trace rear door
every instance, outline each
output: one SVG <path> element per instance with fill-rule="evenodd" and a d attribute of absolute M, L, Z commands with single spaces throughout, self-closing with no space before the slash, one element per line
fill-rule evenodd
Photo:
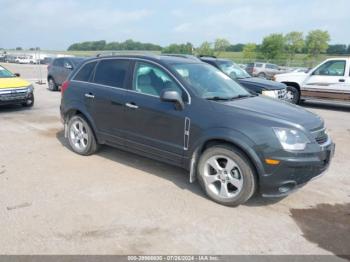
<path fill-rule="evenodd" d="M 52 65 L 52 75 L 56 84 L 58 85 L 62 85 L 63 81 L 64 81 L 62 76 L 63 62 L 63 58 L 59 58 L 55 59 Z"/>
<path fill-rule="evenodd" d="M 60 82 L 61 80 L 60 84 L 64 82 L 70 74 L 72 71 L 74 66 L 72 62 L 68 59 L 64 58 L 66 59 L 63 59 L 63 63 L 61 77 Z"/>
<path fill-rule="evenodd" d="M 89 100 L 89 105 L 91 113 L 94 119 L 95 124 L 100 136 L 107 142 L 112 144 L 123 145 L 125 124 L 124 120 L 126 97 L 126 91 L 125 89 L 131 65 L 129 61 L 125 59 L 106 59 L 108 58 L 102 60 L 97 64 L 92 82 L 94 87 L 90 93 L 86 94 L 86 99 Z"/>
<path fill-rule="evenodd" d="M 176 90 L 183 96 L 184 101 L 188 101 L 189 98 L 178 82 L 172 77 L 166 69 L 152 63 L 144 62 L 135 62 L 132 84 L 132 91 L 127 94 L 126 112 L 125 116 L 126 134 L 127 138 L 126 145 L 134 150 L 146 153 L 154 157 L 161 158 L 166 161 L 180 164 L 183 156 L 186 143 L 184 139 L 185 125 L 189 125 L 189 119 L 186 118 L 190 106 L 186 106 L 184 110 L 176 110 L 174 103 L 160 101 L 160 94 L 163 89 L 168 88 Z"/>
<path fill-rule="evenodd" d="M 319 98 L 330 99 L 350 100 L 350 84 L 349 71 L 350 69 L 346 59 L 337 59 L 335 60 L 329 60 L 325 62 L 312 71 L 309 76 L 304 82 L 302 88 L 302 96 Z"/>

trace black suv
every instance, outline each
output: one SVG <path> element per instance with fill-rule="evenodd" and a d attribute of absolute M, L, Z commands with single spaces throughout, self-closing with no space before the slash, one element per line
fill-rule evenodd
<path fill-rule="evenodd" d="M 60 57 L 52 60 L 50 64 L 48 66 L 48 74 L 47 78 L 48 82 L 48 86 L 49 90 L 53 91 L 57 91 L 59 86 L 63 85 L 62 84 L 73 70 L 79 66 L 85 59 L 86 58 L 74 57 Z"/>
<path fill-rule="evenodd" d="M 210 57 L 206 56 L 200 56 L 201 61 L 205 62 L 214 66 L 226 74 L 246 88 L 248 90 L 255 93 L 260 94 L 274 98 L 279 99 L 286 100 L 287 88 L 285 84 L 265 79 L 257 77 L 250 76 L 247 72 L 232 61 L 228 59 L 223 59 L 214 57 L 214 56 Z"/>
<path fill-rule="evenodd" d="M 190 183 L 198 179 L 203 189 L 211 199 L 226 205 L 237 205 L 245 202 L 258 190 L 265 196 L 279 196 L 287 194 L 325 171 L 328 167 L 334 151 L 334 145 L 325 131 L 324 123 L 320 117 L 297 106 L 274 99 L 255 96 L 251 94 L 225 74 L 211 65 L 192 59 L 167 56 L 124 56 L 102 57 L 86 60 L 61 86 L 62 97 L 60 109 L 65 128 L 65 135 L 72 150 L 81 155 L 88 155 L 96 152 L 99 144 L 106 144 L 185 168 L 190 174 Z"/>

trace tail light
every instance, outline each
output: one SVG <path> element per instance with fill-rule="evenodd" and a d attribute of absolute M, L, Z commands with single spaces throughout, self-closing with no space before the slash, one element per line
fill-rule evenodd
<path fill-rule="evenodd" d="M 64 93 L 69 86 L 70 82 L 67 80 L 64 82 L 63 83 L 61 87 L 61 95 L 63 96 Z"/>

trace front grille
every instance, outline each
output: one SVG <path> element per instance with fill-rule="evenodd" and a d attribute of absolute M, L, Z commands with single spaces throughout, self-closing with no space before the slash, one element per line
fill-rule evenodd
<path fill-rule="evenodd" d="M 28 88 L 22 88 L 18 89 L 6 89 L 0 90 L 0 101 L 5 101 L 18 100 L 22 100 L 26 98 L 28 93 Z"/>
<path fill-rule="evenodd" d="M 315 137 L 316 142 L 319 144 L 323 144 L 328 141 L 328 136 L 325 130 L 326 129 L 322 129 L 314 132 L 313 133 Z"/>

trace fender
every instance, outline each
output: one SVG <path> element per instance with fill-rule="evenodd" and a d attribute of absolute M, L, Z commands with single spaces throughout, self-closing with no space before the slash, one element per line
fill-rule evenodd
<path fill-rule="evenodd" d="M 196 169 L 199 158 L 203 150 L 206 143 L 212 141 L 220 141 L 229 143 L 234 145 L 243 151 L 249 158 L 256 169 L 258 177 L 264 175 L 264 168 L 262 162 L 259 157 L 253 149 L 254 145 L 253 141 L 251 140 L 245 135 L 237 130 L 225 128 L 214 128 L 206 131 L 191 147 L 188 154 L 188 158 L 189 162 L 185 163 L 185 168 L 190 169 L 190 183 L 193 183 L 196 179 Z"/>
<path fill-rule="evenodd" d="M 69 120 L 68 115 L 69 117 L 70 112 L 74 112 L 76 111 L 82 114 L 86 119 L 89 123 L 91 127 L 93 132 L 95 135 L 96 139 L 98 139 L 98 137 L 96 135 L 96 126 L 94 121 L 87 109 L 86 106 L 79 101 L 78 100 L 74 100 L 69 102 L 69 107 L 63 107 L 63 111 L 62 111 L 64 119 L 64 124 L 65 136 L 66 136 L 68 120 Z"/>

